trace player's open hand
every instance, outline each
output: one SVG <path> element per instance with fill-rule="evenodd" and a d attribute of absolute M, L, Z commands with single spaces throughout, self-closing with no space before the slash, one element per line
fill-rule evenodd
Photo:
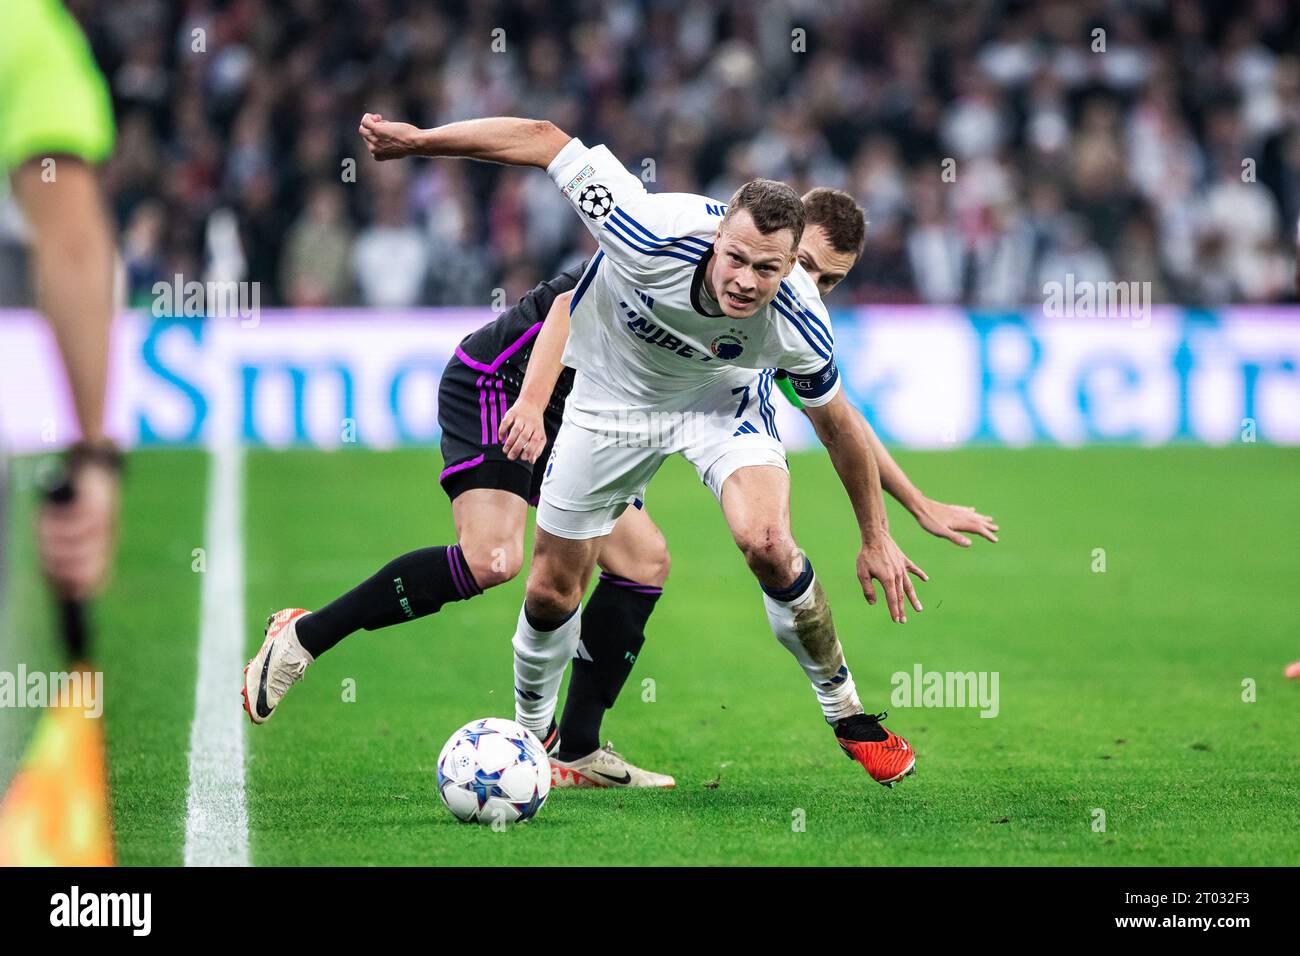
<path fill-rule="evenodd" d="M 872 579 L 879 582 L 884 591 L 891 619 L 898 623 L 906 623 L 906 602 L 909 601 L 918 613 L 923 609 L 909 575 L 915 575 L 923 581 L 928 581 L 928 575 L 900 550 L 888 534 L 881 534 L 871 543 L 863 546 L 858 556 L 857 571 L 864 595 L 869 604 L 875 605 L 878 599 Z"/>
<path fill-rule="evenodd" d="M 81 600 L 91 597 L 103 586 L 110 568 L 115 544 L 118 510 L 119 483 L 117 473 L 101 465 L 91 463 L 80 466 L 73 480 L 74 498 L 68 503 L 45 503 L 41 509 L 37 525 L 38 547 L 42 566 L 53 589 L 60 597 Z"/>
<path fill-rule="evenodd" d="M 923 529 L 936 536 L 945 538 L 962 547 L 969 547 L 973 541 L 963 533 L 977 534 L 994 543 L 998 541 L 996 533 L 1000 528 L 990 516 L 980 514 L 972 507 L 947 504 L 923 497 L 920 505 L 912 512 Z"/>
<path fill-rule="evenodd" d="M 545 448 L 546 440 L 543 411 L 538 405 L 521 398 L 508 409 L 500 424 L 498 436 L 502 442 L 503 449 L 508 459 L 515 460 L 521 457 L 528 463 L 535 463 Z"/>
<path fill-rule="evenodd" d="M 381 161 L 406 157 L 415 152 L 418 128 L 406 123 L 387 121 L 379 114 L 365 113 L 362 118 L 359 132 L 372 158 Z"/>

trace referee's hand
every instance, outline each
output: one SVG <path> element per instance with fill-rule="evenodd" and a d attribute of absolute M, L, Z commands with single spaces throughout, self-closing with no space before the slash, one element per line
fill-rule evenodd
<path fill-rule="evenodd" d="M 529 463 L 535 463 L 545 448 L 546 439 L 542 408 L 520 397 L 507 411 L 499 426 L 498 436 L 502 442 L 504 452 L 510 461 L 520 458 Z"/>
<path fill-rule="evenodd" d="M 72 477 L 73 499 L 64 503 L 47 502 L 42 505 L 37 524 L 38 547 L 43 570 L 56 594 L 65 599 L 83 600 L 94 596 L 103 586 L 108 576 L 116 539 L 119 493 L 119 477 L 116 471 L 100 463 L 88 462 L 78 466 Z"/>

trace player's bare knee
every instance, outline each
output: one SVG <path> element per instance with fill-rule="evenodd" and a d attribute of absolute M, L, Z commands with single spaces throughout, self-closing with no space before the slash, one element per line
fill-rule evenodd
<path fill-rule="evenodd" d="M 638 582 L 657 587 L 663 587 L 668 577 L 671 566 L 671 557 L 666 544 L 661 535 L 659 542 L 660 546 L 649 553 L 643 558 L 641 572 L 636 579 Z"/>
<path fill-rule="evenodd" d="M 528 614 L 535 619 L 550 621 L 562 619 L 571 612 L 581 602 L 581 593 L 575 588 L 571 588 L 531 575 L 527 584 L 525 596 L 525 606 Z"/>
<path fill-rule="evenodd" d="M 617 563 L 615 567 L 606 569 L 623 575 L 639 583 L 661 588 L 666 581 L 671 567 L 671 560 L 666 540 L 659 530 L 655 528 L 642 535 L 635 550 Z"/>
<path fill-rule="evenodd" d="M 787 531 L 771 525 L 760 525 L 744 529 L 736 533 L 736 541 L 748 565 L 759 580 L 765 583 L 786 583 L 785 579 L 797 576 L 797 571 L 793 570 L 798 549 L 792 537 Z"/>
<path fill-rule="evenodd" d="M 490 540 L 461 543 L 462 552 L 477 584 L 484 590 L 506 583 L 519 575 L 523 561 L 522 542 L 510 540 Z"/>

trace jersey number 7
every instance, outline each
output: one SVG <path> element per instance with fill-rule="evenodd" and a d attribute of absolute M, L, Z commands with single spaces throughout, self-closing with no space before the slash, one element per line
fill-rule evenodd
<path fill-rule="evenodd" d="M 740 393 L 742 396 L 739 407 L 734 417 L 739 418 L 742 416 L 748 404 L 750 387 L 748 384 L 743 386 L 731 389 L 733 395 Z"/>

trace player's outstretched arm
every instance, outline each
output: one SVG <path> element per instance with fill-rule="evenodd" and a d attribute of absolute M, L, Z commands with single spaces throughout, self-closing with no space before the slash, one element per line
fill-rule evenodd
<path fill-rule="evenodd" d="M 854 416 L 854 410 L 841 390 L 827 404 L 806 408 L 808 416 L 827 451 L 851 501 L 860 530 L 862 545 L 858 558 L 858 576 L 868 603 L 876 604 L 876 595 L 872 580 L 880 581 L 891 617 L 896 623 L 906 623 L 906 601 L 919 612 L 923 609 L 908 573 L 928 581 L 928 576 L 899 549 L 890 536 L 877 463 L 864 433 Z"/>
<path fill-rule="evenodd" d="M 860 424 L 878 466 L 882 487 L 911 513 L 923 529 L 936 536 L 945 538 L 962 547 L 969 547 L 972 542 L 963 532 L 980 535 L 996 544 L 998 527 L 991 517 L 978 512 L 972 507 L 947 504 L 927 497 L 911 481 L 889 452 L 862 413 L 850 403 L 846 403 Z"/>
<path fill-rule="evenodd" d="M 574 293 L 570 291 L 557 296 L 550 308 L 532 350 L 518 400 L 508 409 L 499 426 L 499 437 L 508 459 L 513 460 L 521 456 L 529 463 L 535 463 L 546 445 L 544 412 L 563 368 L 562 357 L 569 332 L 571 303 Z"/>
<path fill-rule="evenodd" d="M 388 121 L 378 114 L 367 113 L 362 116 L 359 132 L 371 156 L 378 161 L 412 156 L 465 158 L 516 166 L 534 166 L 545 169 L 572 138 L 549 121 L 511 117 L 494 117 L 466 120 L 428 129 L 421 129 L 407 123 Z"/>

